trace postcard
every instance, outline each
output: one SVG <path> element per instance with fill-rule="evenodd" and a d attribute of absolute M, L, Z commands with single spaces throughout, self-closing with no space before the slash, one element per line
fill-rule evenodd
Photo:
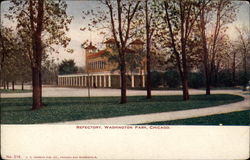
<path fill-rule="evenodd" d="M 8 160 L 22 159 L 26 160 L 33 159 L 49 160 L 56 159 L 209 159 L 249 159 L 250 111 L 250 58 L 249 25 L 250 6 L 248 1 L 212 0 L 164 0 L 160 1 L 152 0 L 135 1 L 127 0 L 62 0 L 58 1 L 40 0 L 10 0 L 1 2 L 1 26 L 0 39 L 1 63 L 0 67 L 1 138 L 1 158 Z"/>

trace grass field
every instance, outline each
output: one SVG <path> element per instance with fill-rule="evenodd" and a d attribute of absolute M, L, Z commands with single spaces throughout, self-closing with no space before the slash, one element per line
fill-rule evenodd
<path fill-rule="evenodd" d="M 150 100 L 145 99 L 145 97 L 141 96 L 136 96 L 128 97 L 128 104 L 119 104 L 119 97 L 97 97 L 89 99 L 85 97 L 83 98 L 79 97 L 57 98 L 43 98 L 43 102 L 47 105 L 41 109 L 33 111 L 31 110 L 32 98 L 5 98 L 1 99 L 1 123 L 6 124 L 29 124 L 42 123 L 55 122 L 68 121 L 98 118 L 113 117 L 118 116 L 131 115 L 151 113 L 164 112 L 189 109 L 209 107 L 219 105 L 226 104 L 243 100 L 244 98 L 240 96 L 224 94 L 219 94 L 210 96 L 202 95 L 192 95 L 190 101 L 182 101 L 182 95 L 174 96 L 155 96 Z"/>
<path fill-rule="evenodd" d="M 32 90 L 28 90 L 14 89 L 16 90 L 8 89 L 10 90 L 6 89 L 0 89 L 0 93 L 23 93 L 32 92 Z"/>
<path fill-rule="evenodd" d="M 208 116 L 196 118 L 191 118 L 187 119 L 170 121 L 161 122 L 157 122 L 146 124 L 149 125 L 198 125 L 196 124 L 201 125 L 250 125 L 250 110 L 246 110 L 248 111 L 243 111 L 230 113 L 215 115 Z"/>

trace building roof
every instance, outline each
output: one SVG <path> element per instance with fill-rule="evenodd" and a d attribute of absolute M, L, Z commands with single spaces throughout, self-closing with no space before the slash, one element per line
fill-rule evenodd
<path fill-rule="evenodd" d="M 95 53 L 87 56 L 87 58 L 92 58 L 97 57 L 101 55 L 102 55 L 107 52 L 106 50 L 102 50 L 100 51 Z"/>
<path fill-rule="evenodd" d="M 110 44 L 116 43 L 116 42 L 114 38 L 111 38 L 107 40 L 103 43 Z"/>
<path fill-rule="evenodd" d="M 85 48 L 86 49 L 93 49 L 91 50 L 98 49 L 96 47 L 92 45 L 92 43 L 91 41 L 90 45 Z"/>
<path fill-rule="evenodd" d="M 138 45 L 143 45 L 145 43 L 143 42 L 139 39 L 137 39 L 135 40 L 129 44 Z"/>
<path fill-rule="evenodd" d="M 98 52 L 94 53 L 87 56 L 87 58 L 95 58 L 100 56 L 106 53 L 107 52 L 109 51 L 106 50 L 101 50 Z M 124 51 L 126 52 L 124 53 L 134 53 L 135 51 L 131 49 L 127 48 L 126 47 Z"/>

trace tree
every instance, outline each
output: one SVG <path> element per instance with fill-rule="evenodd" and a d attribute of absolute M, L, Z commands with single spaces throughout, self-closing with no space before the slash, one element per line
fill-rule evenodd
<path fill-rule="evenodd" d="M 148 0 L 145 0 L 145 20 L 146 26 L 145 24 L 146 32 L 146 57 L 147 75 L 147 82 L 146 86 L 147 90 L 147 99 L 150 99 L 151 97 L 151 45 L 152 37 L 155 31 L 155 29 L 157 26 L 156 20 L 157 18 L 154 13 L 153 10 L 156 8 L 153 8 L 153 3 L 157 3 L 154 1 L 150 3 L 151 8 L 149 10 L 148 4 Z"/>
<path fill-rule="evenodd" d="M 243 82 L 244 89 L 246 89 L 246 85 L 247 85 L 249 79 L 248 77 L 247 68 L 249 68 L 248 61 L 249 63 L 250 57 L 250 32 L 249 27 L 244 26 L 240 28 L 238 27 L 236 27 L 236 31 L 238 32 L 238 38 L 237 43 L 238 41 L 237 47 L 239 52 L 241 53 L 242 57 L 242 66 L 244 74 L 243 79 L 244 79 Z"/>
<path fill-rule="evenodd" d="M 165 1 L 160 4 L 161 9 L 165 12 L 159 11 L 159 15 L 163 18 L 163 24 L 162 22 L 163 30 L 165 26 L 166 27 L 168 36 L 167 41 L 167 45 L 170 49 L 170 52 L 172 52 L 176 61 L 182 84 L 183 96 L 183 100 L 189 100 L 188 83 L 188 66 L 191 52 L 188 48 L 188 44 L 195 41 L 194 31 L 194 27 L 200 12 L 198 9 L 199 1 L 179 0 L 177 1 Z"/>
<path fill-rule="evenodd" d="M 67 6 L 66 2 L 61 0 L 57 1 L 33 0 L 26 0 L 22 1 L 18 0 L 11 0 L 11 5 L 9 9 L 10 14 L 6 15 L 8 18 L 17 20 L 17 31 L 21 36 L 24 43 L 26 43 L 26 53 L 30 60 L 32 73 L 33 101 L 32 109 L 38 109 L 42 107 L 42 77 L 41 70 L 43 55 L 45 55 L 48 50 L 54 50 L 52 47 L 53 44 L 60 45 L 66 47 L 71 39 L 65 36 L 67 31 L 69 30 L 68 25 L 71 21 L 72 18 L 67 16 L 66 11 Z"/>
<path fill-rule="evenodd" d="M 8 76 L 10 72 L 10 68 L 9 67 L 11 66 L 10 63 L 11 62 L 10 59 L 12 60 L 13 51 L 15 50 L 14 45 L 15 47 L 15 41 L 13 31 L 11 28 L 3 27 L 1 23 L 0 42 L 1 42 L 0 47 L 0 58 L 1 62 L 0 67 L 1 79 L 3 83 L 4 87 L 5 90 L 6 86 L 6 81 L 7 83 L 7 89 L 8 87 L 8 80 L 7 76 Z"/>
<path fill-rule="evenodd" d="M 136 1 L 138 2 L 134 3 L 131 1 L 126 2 L 119 0 L 116 1 L 116 4 L 111 4 L 113 3 L 109 0 L 105 0 L 104 4 L 108 7 L 112 30 L 112 33 L 115 40 L 116 46 L 118 50 L 119 58 L 120 73 L 121 79 L 121 99 L 120 103 L 122 104 L 127 102 L 126 91 L 126 86 L 127 88 L 126 81 L 126 71 L 125 52 L 126 48 L 129 38 L 131 29 L 130 26 L 135 14 L 138 9 L 140 2 L 141 1 Z M 117 14 L 114 14 L 115 8 L 117 9 Z M 115 23 L 116 19 L 115 20 L 115 16 L 117 16 L 117 23 Z M 128 27 L 124 28 L 122 28 L 126 25 Z"/>
<path fill-rule="evenodd" d="M 200 7 L 201 11 L 201 13 L 199 17 L 199 28 L 202 41 L 202 43 L 203 53 L 202 51 L 203 57 L 202 55 L 206 84 L 206 94 L 210 96 L 210 89 L 212 78 L 213 73 L 217 72 L 216 71 L 216 61 L 220 62 L 215 59 L 222 56 L 219 56 L 219 48 L 222 48 L 221 43 L 219 43 L 220 40 L 224 38 L 226 30 L 227 30 L 227 24 L 232 23 L 235 18 L 235 14 L 237 7 L 231 1 L 227 0 L 209 1 L 211 0 L 202 0 Z M 213 27 L 210 30 L 210 34 L 207 33 L 209 32 L 208 27 L 209 25 Z M 220 66 L 218 65 L 217 65 L 218 68 Z M 211 20 L 214 19 L 214 21 Z"/>
<path fill-rule="evenodd" d="M 19 81 L 23 84 L 24 81 L 29 81 L 30 79 L 29 59 L 23 53 L 20 37 L 16 34 L 14 32 L 11 28 L 9 28 L 1 26 L 1 31 L 0 35 L 1 37 L 0 41 L 1 41 L 0 45 L 1 59 L 1 67 L 0 71 L 1 75 L 1 79 L 5 86 L 6 82 L 8 84 L 11 80 L 12 84 L 12 88 L 14 91 L 14 86 L 17 81 Z"/>
<path fill-rule="evenodd" d="M 121 82 L 121 98 L 120 103 L 122 104 L 127 102 L 126 91 L 126 57 L 125 57 L 127 46 L 129 45 L 129 41 L 134 35 L 130 31 L 134 29 L 132 24 L 140 5 L 140 1 L 135 2 L 131 0 L 127 1 L 121 0 L 102 0 L 100 1 L 105 7 L 95 13 L 93 10 L 89 11 L 86 12 L 84 17 L 83 17 L 85 20 L 85 16 L 89 16 L 91 13 L 94 17 L 89 25 L 93 27 L 98 28 L 98 25 L 101 26 L 99 29 L 109 29 L 112 38 L 114 38 L 115 44 L 119 59 L 119 66 Z M 84 30 L 87 28 L 84 28 L 80 30 Z M 91 30 L 90 26 L 88 30 Z"/>
<path fill-rule="evenodd" d="M 42 73 L 43 77 L 42 78 L 42 82 L 46 84 L 55 84 L 57 83 L 58 71 L 58 64 L 55 63 L 53 58 L 52 60 L 47 59 L 43 62 L 42 67 Z"/>
<path fill-rule="evenodd" d="M 59 73 L 60 75 L 69 74 L 73 74 L 77 73 L 78 69 L 75 64 L 74 60 L 63 60 L 59 65 L 58 70 L 59 68 Z"/>

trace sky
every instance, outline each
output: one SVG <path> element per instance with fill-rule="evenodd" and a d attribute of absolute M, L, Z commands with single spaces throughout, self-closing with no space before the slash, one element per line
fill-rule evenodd
<path fill-rule="evenodd" d="M 88 21 L 82 19 L 83 14 L 82 11 L 85 10 L 89 10 L 94 9 L 98 6 L 102 5 L 97 1 L 91 0 L 93 1 L 83 0 L 67 0 L 68 7 L 67 9 L 67 13 L 69 16 L 73 16 L 73 20 L 69 26 L 70 30 L 67 34 L 71 39 L 71 41 L 68 47 L 69 48 L 75 50 L 73 51 L 75 52 L 71 53 L 66 52 L 66 50 L 59 46 L 55 48 L 58 49 L 60 53 L 51 55 L 50 57 L 56 59 L 56 62 L 59 63 L 63 60 L 66 59 L 73 59 L 75 62 L 77 66 L 81 67 L 85 65 L 85 55 L 84 50 L 81 46 L 82 43 L 87 40 L 92 40 L 93 44 L 99 47 L 100 47 L 103 41 L 104 41 L 104 37 L 95 32 L 83 31 L 79 29 L 88 25 Z M 236 26 L 247 25 L 245 26 L 250 26 L 250 6 L 248 2 L 242 2 L 242 4 L 237 15 L 237 20 L 231 24 L 228 30 L 228 34 L 229 33 L 231 38 L 233 39 L 237 37 L 235 29 Z M 5 19 L 3 15 L 8 12 L 9 2 L 5 1 L 1 3 L 1 21 L 5 25 L 9 26 L 13 26 L 14 24 Z"/>

